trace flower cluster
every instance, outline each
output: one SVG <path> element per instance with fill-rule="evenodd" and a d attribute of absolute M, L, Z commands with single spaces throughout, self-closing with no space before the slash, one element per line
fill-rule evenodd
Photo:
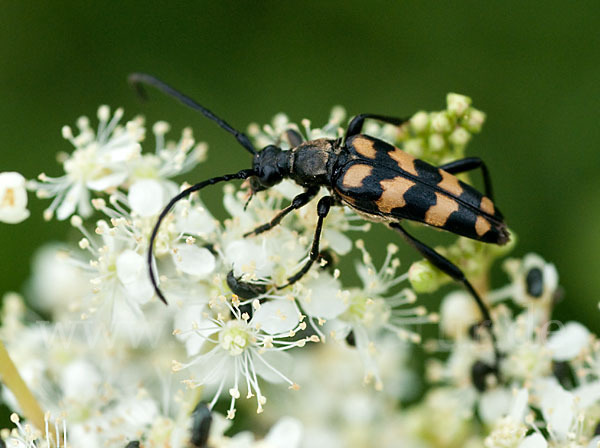
<path fill-rule="evenodd" d="M 561 293 L 555 267 L 534 254 L 504 261 L 509 284 L 495 290 L 489 286 L 490 265 L 513 249 L 515 243 L 499 248 L 463 238 L 437 250 L 464 270 L 491 310 L 492 328 L 482 327 L 480 311 L 472 297 L 458 286 L 443 299 L 439 312 L 428 311 L 422 296 L 450 283 L 450 279 L 425 260 L 402 266 L 397 245 L 388 244 L 380 261 L 361 238 L 370 226 L 346 207 L 333 207 L 325 222 L 318 261 L 298 282 L 284 286 L 307 262 L 317 220 L 316 207 L 309 205 L 289 215 L 268 232 L 252 233 L 289 204 L 303 190 L 288 179 L 265 191 L 253 192 L 249 183 L 224 185 L 222 197 L 227 218 L 218 220 L 197 192 L 176 203 L 159 228 L 150 260 L 169 307 L 159 301 L 148 275 L 149 239 L 159 215 L 172 197 L 189 186 L 171 180 L 203 162 L 207 145 L 195 141 L 189 128 L 175 141 L 167 140 L 169 126 L 162 121 L 153 125 L 154 151 L 144 152 L 146 128 L 140 117 L 121 124 L 124 113 L 101 106 L 96 129 L 85 116 L 77 121 L 77 132 L 63 127 L 63 135 L 75 149 L 59 157 L 65 174 L 27 182 L 17 173 L 0 173 L 0 221 L 17 223 L 28 216 L 25 186 L 51 201 L 43 217 L 69 221 L 80 235 L 77 242 L 49 243 L 36 254 L 26 300 L 17 293 L 6 294 L 2 300 L 0 338 L 47 416 L 35 422 L 23 404 L 18 389 L 2 388 L 2 400 L 9 408 L 32 420 L 25 424 L 14 414 L 12 429 L 0 432 L 0 442 L 19 447 L 179 447 L 202 446 L 218 447 L 399 446 L 430 447 L 591 447 L 598 443 L 597 427 L 600 416 L 600 342 L 581 323 L 552 321 L 552 310 Z M 365 131 L 435 165 L 461 158 L 472 135 L 480 131 L 485 117 L 465 96 L 449 93 L 445 111 L 417 113 L 401 127 L 367 122 Z M 298 126 L 281 113 L 266 126 L 250 125 L 249 133 L 259 148 L 273 143 L 285 150 L 306 139 L 342 137 L 346 111 L 336 106 L 326 124 L 318 129 L 305 119 Z M 354 260 L 354 272 L 338 261 L 343 257 Z M 255 431 L 235 431 L 238 420 Z M 432 339 L 426 328 L 439 328 L 439 338 Z M 414 355 L 423 347 L 426 365 Z M 52 318 L 44 322 L 37 312 Z"/>
<path fill-rule="evenodd" d="M 157 236 L 153 259 L 160 285 L 171 305 L 166 308 L 157 300 L 147 274 L 146 256 L 150 233 L 165 204 L 180 188 L 169 179 L 189 170 L 204 158 L 205 145 L 195 143 L 188 129 L 177 142 L 166 141 L 167 124 L 154 124 L 155 153 L 142 152 L 146 129 L 140 117 L 119 126 L 123 113 L 103 106 L 98 111 L 99 126 L 95 132 L 86 117 L 77 120 L 78 136 L 66 126 L 62 134 L 76 149 L 60 158 L 66 174 L 53 178 L 43 175 L 28 184 L 42 198 L 53 198 L 43 217 L 66 219 L 82 234 L 76 246 L 58 242 L 43 248 L 36 256 L 30 290 L 32 306 L 51 315 L 54 321 L 41 323 L 37 317 L 26 313 L 23 299 L 13 294 L 4 299 L 3 339 L 21 372 L 45 409 L 68 418 L 70 444 L 123 446 L 129 441 L 140 440 L 152 446 L 168 440 L 171 446 L 184 446 L 188 433 L 190 411 L 200 399 L 216 411 L 224 402 L 226 418 L 234 419 L 239 397 L 254 398 L 256 411 L 261 413 L 267 404 L 266 384 L 285 383 L 293 392 L 301 388 L 293 376 L 293 354 L 319 342 L 356 346 L 362 362 L 363 380 L 383 387 L 376 356 L 384 334 L 395 335 L 399 344 L 420 339 L 410 327 L 437 320 L 417 301 L 405 275 L 400 275 L 395 246 L 389 245 L 386 259 L 377 267 L 361 241 L 356 244 L 363 255 L 355 267 L 364 285 L 345 288 L 337 264 L 339 257 L 351 253 L 353 245 L 348 233 L 365 231 L 370 227 L 346 209 L 336 207 L 328 217 L 322 240 L 323 259 L 300 281 L 284 289 L 277 289 L 306 262 L 316 221 L 316 210 L 307 206 L 270 231 L 250 238 L 246 234 L 270 219 L 302 190 L 290 180 L 255 196 L 251 204 L 247 204 L 249 190 L 225 186 L 222 200 L 229 217 L 222 222 L 216 220 L 197 194 L 179 203 L 166 218 Z M 305 138 L 338 137 L 345 112 L 336 107 L 327 126 L 317 129 L 303 122 Z M 289 128 L 280 117 L 255 136 L 257 143 L 270 137 L 279 142 Z M 19 409 L 18 399 L 5 389 L 4 398 L 12 409 Z M 140 359 L 151 368 L 138 372 Z"/>

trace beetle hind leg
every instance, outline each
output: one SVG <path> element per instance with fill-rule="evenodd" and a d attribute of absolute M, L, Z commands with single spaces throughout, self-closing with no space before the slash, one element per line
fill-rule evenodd
<path fill-rule="evenodd" d="M 448 275 L 456 281 L 461 282 L 475 300 L 483 318 L 482 322 L 478 325 L 488 330 L 493 346 L 495 361 L 495 369 L 499 367 L 500 354 L 497 347 L 497 343 L 495 335 L 493 331 L 493 322 L 488 307 L 460 269 L 456 265 L 446 258 L 441 255 L 432 248 L 426 245 L 409 234 L 400 224 L 394 222 L 387 225 L 392 229 L 401 234 L 405 240 L 425 258 L 436 267 Z"/>

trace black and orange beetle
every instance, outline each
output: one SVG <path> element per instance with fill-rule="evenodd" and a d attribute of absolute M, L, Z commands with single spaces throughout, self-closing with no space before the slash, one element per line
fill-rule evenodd
<path fill-rule="evenodd" d="M 399 126 L 408 120 L 372 114 L 361 114 L 352 119 L 343 138 L 302 141 L 301 136 L 293 132 L 288 136 L 293 148 L 285 151 L 273 144 L 257 151 L 246 135 L 235 129 L 207 109 L 153 76 L 137 73 L 129 76 L 130 83 L 144 96 L 142 84 L 150 85 L 173 97 L 212 120 L 235 137 L 242 146 L 253 155 L 252 168 L 206 180 L 192 186 L 175 196 L 162 211 L 152 232 L 148 253 L 148 266 L 152 282 L 158 296 L 166 303 L 166 299 L 158 287 L 153 270 L 153 245 L 161 222 L 178 201 L 207 186 L 236 179 L 249 179 L 253 192 L 268 189 L 286 178 L 291 179 L 304 188 L 304 192 L 298 195 L 269 222 L 249 232 L 246 236 L 257 235 L 274 227 L 289 213 L 306 205 L 316 196 L 321 187 L 328 188 L 329 195 L 322 197 L 317 204 L 318 219 L 309 258 L 305 265 L 283 285 L 274 286 L 279 289 L 287 287 L 302 278 L 319 257 L 319 243 L 324 219 L 332 206 L 349 206 L 367 220 L 384 223 L 397 232 L 426 259 L 455 280 L 462 283 L 475 299 L 492 338 L 491 319 L 487 306 L 460 269 L 433 249 L 410 235 L 399 223 L 403 220 L 416 221 L 479 241 L 501 245 L 508 243 L 509 235 L 503 216 L 493 203 L 490 177 L 486 166 L 480 158 L 470 157 L 435 167 L 381 140 L 361 133 L 365 119 L 371 119 Z M 455 174 L 472 170 L 480 167 L 484 179 L 485 195 L 458 179 Z"/>

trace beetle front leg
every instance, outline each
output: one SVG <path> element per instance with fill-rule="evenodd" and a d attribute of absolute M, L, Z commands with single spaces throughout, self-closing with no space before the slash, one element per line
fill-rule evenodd
<path fill-rule="evenodd" d="M 324 196 L 319 201 L 317 207 L 318 220 L 310 253 L 309 259 L 300 270 L 294 275 L 288 278 L 286 284 L 277 287 L 277 289 L 283 289 L 293 284 L 302 278 L 309 270 L 312 265 L 319 257 L 319 249 L 320 241 L 324 219 L 328 214 L 332 205 L 334 202 L 332 196 Z"/>
<path fill-rule="evenodd" d="M 493 329 L 493 322 L 487 306 L 471 284 L 466 278 L 463 272 L 453 263 L 430 247 L 426 245 L 412 236 L 398 223 L 390 223 L 389 227 L 401 234 L 408 243 L 419 252 L 426 259 L 436 267 L 448 275 L 455 280 L 463 284 L 475 300 L 483 318 L 481 326 L 487 328 L 493 344 L 495 359 L 495 367 L 498 367 L 500 356 L 497 346 L 496 338 Z"/>
<path fill-rule="evenodd" d="M 257 235 L 269 230 L 278 225 L 283 218 L 292 211 L 299 209 L 311 201 L 320 189 L 311 187 L 306 190 L 305 192 L 301 193 L 295 197 L 290 205 L 282 210 L 269 222 L 259 226 L 243 235 L 245 237 L 252 235 Z"/>
<path fill-rule="evenodd" d="M 437 167 L 451 174 L 456 174 L 465 172 L 480 168 L 481 170 L 484 182 L 485 194 L 489 199 L 493 201 L 493 192 L 491 180 L 488 169 L 483 160 L 477 157 L 467 157 Z"/>

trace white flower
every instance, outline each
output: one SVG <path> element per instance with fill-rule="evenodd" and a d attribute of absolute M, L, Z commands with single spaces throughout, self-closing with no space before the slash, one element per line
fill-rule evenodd
<path fill-rule="evenodd" d="M 262 147 L 272 144 L 280 146 L 284 150 L 290 149 L 290 144 L 286 134 L 287 130 L 292 130 L 299 134 L 305 140 L 311 140 L 319 138 L 328 138 L 333 139 L 343 136 L 342 124 L 346 116 L 346 111 L 340 106 L 336 106 L 331 111 L 328 123 L 321 128 L 312 128 L 309 120 L 302 120 L 302 130 L 295 124 L 289 122 L 288 117 L 284 114 L 277 114 L 273 119 L 271 124 L 264 125 L 262 129 L 256 124 L 251 124 L 248 129 L 249 133 L 255 140 L 258 147 Z"/>
<path fill-rule="evenodd" d="M 31 282 L 34 303 L 46 311 L 54 313 L 55 317 L 62 316 L 76 308 L 81 301 L 81 297 L 88 293 L 90 288 L 89 280 L 85 278 L 84 271 L 70 259 L 68 246 L 61 246 L 54 244 L 47 244 L 36 251 L 33 261 Z"/>
<path fill-rule="evenodd" d="M 43 431 L 33 429 L 29 423 L 22 424 L 18 415 L 14 412 L 10 417 L 11 422 L 16 426 L 9 434 L 7 429 L 8 438 L 4 441 L 0 439 L 0 445 L 15 448 L 50 448 L 55 446 L 58 448 L 66 448 L 67 444 L 67 423 L 65 419 L 60 417 L 55 420 L 53 427 L 49 425 L 50 415 L 48 412 L 44 417 L 46 426 Z M 57 442 L 50 442 L 51 439 Z"/>
<path fill-rule="evenodd" d="M 270 245 L 268 239 L 262 238 L 257 239 L 238 239 L 233 241 L 224 248 L 224 260 L 226 265 L 232 266 L 235 276 L 240 277 L 244 274 L 248 274 L 258 277 L 269 277 L 273 276 L 273 270 L 275 265 L 272 259 L 272 253 L 268 250 Z"/>
<path fill-rule="evenodd" d="M 40 182 L 32 182 L 31 187 L 37 191 L 38 197 L 46 198 L 55 197 L 43 216 L 48 220 L 56 213 L 58 220 L 64 220 L 76 212 L 85 217 L 90 216 L 93 210 L 90 201 L 90 191 L 108 192 L 124 183 L 127 178 L 130 161 L 140 156 L 141 150 L 140 142 L 144 137 L 145 130 L 141 120 L 133 120 L 128 122 L 125 127 L 120 126 L 119 122 L 123 115 L 123 109 L 117 109 L 111 119 L 109 106 L 101 106 L 98 110 L 99 125 L 96 132 L 91 128 L 87 117 L 82 117 L 76 122 L 80 132 L 76 137 L 69 126 L 63 127 L 63 137 L 71 142 L 76 149 L 64 162 L 65 175 L 57 178 L 51 178 L 42 173 L 39 177 Z"/>
<path fill-rule="evenodd" d="M 587 414 L 591 415 L 597 408 L 600 397 L 600 383 L 596 382 L 584 385 L 569 391 L 565 390 L 554 378 L 539 378 L 533 384 L 532 390 L 535 394 L 551 441 L 551 446 L 569 446 L 568 442 L 577 440 L 584 447 L 589 441 L 583 425 Z"/>
<path fill-rule="evenodd" d="M 504 264 L 504 268 L 508 273 L 512 280 L 511 284 L 498 290 L 491 292 L 488 296 L 488 300 L 494 302 L 508 298 L 511 298 L 514 302 L 523 307 L 530 306 L 543 313 L 546 317 L 549 316 L 555 295 L 558 289 L 558 274 L 554 265 L 550 263 L 546 263 L 541 257 L 535 254 L 527 254 L 522 260 L 514 259 L 509 259 Z"/>
<path fill-rule="evenodd" d="M 10 223 L 12 224 L 21 222 L 27 218 L 30 214 L 27 208 L 27 193 L 25 187 L 25 180 L 23 176 L 16 172 L 2 172 L 0 175 L 0 222 Z"/>
<path fill-rule="evenodd" d="M 83 318 L 101 311 L 108 314 L 103 316 L 114 323 L 121 317 L 115 306 L 125 305 L 131 315 L 138 319 L 142 317 L 141 306 L 149 301 L 154 296 L 154 290 L 148 276 L 146 259 L 140 252 L 140 248 L 137 241 L 122 221 L 113 221 L 116 225 L 112 227 L 105 221 L 98 221 L 95 232 L 100 238 L 94 237 L 84 228 L 79 217 L 75 216 L 70 221 L 87 237 L 80 241 L 80 247 L 88 251 L 91 256 L 91 260 L 87 262 L 78 258 L 72 259 L 88 277 L 90 284 L 90 290 L 88 295 L 83 297 L 80 306 L 73 309 L 80 308 L 83 312 Z"/>
<path fill-rule="evenodd" d="M 485 447 L 490 448 L 519 447 L 521 442 L 525 439 L 527 428 L 524 422 L 527 409 L 529 395 L 527 389 L 522 389 L 514 391 L 514 395 L 509 413 L 504 417 L 496 422 L 493 429 L 489 435 L 485 440 Z"/>
<path fill-rule="evenodd" d="M 185 128 L 178 142 L 165 141 L 165 135 L 170 126 L 165 122 L 156 122 L 153 127 L 156 142 L 155 153 L 145 153 L 131 161 L 128 180 L 130 184 L 128 194 L 129 203 L 132 211 L 143 217 L 157 216 L 170 199 L 178 193 L 176 185 L 168 179 L 189 171 L 195 167 L 199 162 L 204 160 L 207 147 L 204 143 L 196 144 L 191 129 Z"/>
<path fill-rule="evenodd" d="M 132 161 L 130 176 L 132 183 L 146 179 L 161 180 L 168 179 L 191 170 L 200 162 L 205 160 L 207 148 L 206 143 L 196 143 L 191 129 L 186 127 L 183 131 L 180 138 L 177 142 L 173 141 L 165 141 L 165 135 L 169 130 L 169 126 L 167 122 L 159 121 L 153 125 L 152 129 L 155 136 L 155 149 L 154 153 L 145 153 L 140 157 Z"/>
<path fill-rule="evenodd" d="M 498 306 L 496 310 L 495 329 L 497 336 L 498 349 L 505 355 L 501 363 L 501 371 L 503 375 L 523 381 L 545 376 L 551 373 L 552 354 L 546 343 L 546 322 L 540 318 L 540 314 L 536 312 L 536 308 L 528 308 L 515 317 L 505 306 Z"/>
<path fill-rule="evenodd" d="M 335 320 L 328 323 L 327 327 L 331 335 L 338 340 L 350 337 L 360 354 L 365 367 L 365 383 L 374 380 L 376 390 L 383 387 L 375 357 L 379 333 L 386 331 L 391 332 L 404 341 L 420 342 L 420 335 L 412 331 L 408 327 L 438 320 L 436 316 L 427 314 L 426 309 L 421 306 L 413 307 L 416 297 L 412 290 L 405 288 L 390 296 L 390 290 L 407 280 L 407 274 L 396 275 L 401 262 L 393 256 L 397 253 L 397 246 L 388 244 L 386 257 L 380 268 L 376 268 L 362 240 L 358 240 L 356 245 L 362 253 L 362 263 L 356 263 L 356 270 L 363 284 L 362 288 L 350 288 L 345 296 L 337 294 L 347 302 L 342 314 L 334 315 Z"/>
<path fill-rule="evenodd" d="M 231 318 L 220 313 L 214 318 L 207 317 L 193 324 L 190 330 L 175 330 L 176 334 L 193 334 L 207 341 L 211 346 L 206 352 L 196 356 L 187 363 L 173 362 L 173 370 L 189 369 L 193 376 L 184 382 L 191 388 L 207 385 L 216 385 L 216 392 L 209 406 L 211 410 L 219 398 L 226 384 L 231 386 L 228 390 L 231 400 L 227 418 L 234 419 L 236 410 L 235 402 L 241 396 L 240 389 L 245 383 L 247 399 L 256 395 L 258 413 L 262 412 L 266 399 L 257 380 L 259 376 L 270 382 L 287 382 L 292 390 L 299 387 L 283 373 L 282 369 L 289 369 L 289 358 L 282 352 L 295 347 L 303 347 L 308 341 L 319 340 L 314 338 L 287 340 L 292 335 L 306 328 L 306 324 L 300 323 L 291 330 L 281 333 L 270 334 L 262 331 L 262 322 L 259 314 L 258 322 L 248 320 L 249 316 L 239 310 L 234 298 L 233 306 L 222 296 L 217 303 L 210 303 L 211 308 L 224 305 L 225 312 L 232 314 Z"/>

